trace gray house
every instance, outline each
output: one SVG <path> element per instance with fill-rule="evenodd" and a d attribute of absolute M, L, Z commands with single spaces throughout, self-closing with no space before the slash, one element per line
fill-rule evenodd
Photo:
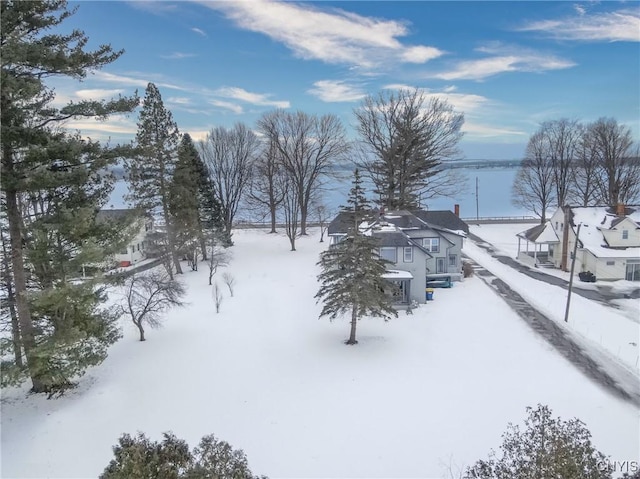
<path fill-rule="evenodd" d="M 384 277 L 396 286 L 395 299 L 398 304 L 406 304 L 413 300 L 421 303 L 425 303 L 425 289 L 429 280 L 446 278 L 452 281 L 459 281 L 461 277 L 461 255 L 464 239 L 468 231 L 468 225 L 450 211 L 402 211 L 383 212 L 373 211 L 374 221 L 360 227 L 367 233 L 379 239 L 379 255 L 393 263 Z M 340 213 L 330 224 L 327 231 L 331 244 L 336 244 L 345 237 L 349 226 L 346 213 Z"/>

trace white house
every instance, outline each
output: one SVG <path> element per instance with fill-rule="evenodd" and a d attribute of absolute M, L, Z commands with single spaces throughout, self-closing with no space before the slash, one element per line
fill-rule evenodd
<path fill-rule="evenodd" d="M 527 240 L 527 249 L 532 242 L 531 252 L 519 250 L 518 259 L 530 262 L 533 255 L 535 265 L 548 264 L 566 271 L 570 269 L 578 225 L 580 225 L 575 271 L 580 272 L 590 271 L 598 279 L 640 281 L 640 205 L 620 206 L 613 208 L 604 206 L 586 207 L 560 207 L 544 225 L 540 225 L 518 234 L 518 238 Z"/>
<path fill-rule="evenodd" d="M 406 304 L 413 300 L 423 304 L 426 300 L 425 291 L 428 280 L 447 278 L 451 281 L 458 281 L 462 278 L 461 269 L 461 256 L 464 239 L 468 230 L 468 225 L 450 211 L 403 211 L 382 213 L 376 212 L 371 213 L 377 219 L 365 227 L 369 233 L 378 239 L 378 254 L 383 258 L 393 263 L 384 277 L 397 287 L 395 302 L 399 304 Z M 337 244 L 345 237 L 349 227 L 347 214 L 341 212 L 329 225 L 327 233 L 330 239 L 330 244 Z M 445 224 L 434 224 L 433 219 Z"/>
<path fill-rule="evenodd" d="M 135 234 L 128 244 L 120 251 L 113 256 L 113 260 L 117 263 L 123 266 L 131 265 L 147 258 L 147 248 L 149 245 L 147 239 L 147 235 L 154 230 L 153 220 L 150 215 L 146 215 L 135 209 L 107 209 L 98 211 L 97 219 L 101 221 L 110 221 L 121 222 L 125 224 L 130 220 L 132 221 Z"/>

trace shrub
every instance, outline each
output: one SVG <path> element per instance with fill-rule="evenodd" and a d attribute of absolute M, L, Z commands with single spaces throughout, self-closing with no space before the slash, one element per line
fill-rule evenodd
<path fill-rule="evenodd" d="M 465 261 L 464 260 L 462 270 L 463 268 L 463 274 L 464 278 L 472 277 L 474 273 L 473 267 L 472 266 L 470 262 Z"/>
<path fill-rule="evenodd" d="M 250 471 L 246 457 L 242 450 L 234 450 L 227 442 L 218 440 L 212 435 L 203 437 L 199 445 L 191 452 L 187 443 L 169 432 L 163 434 L 163 440 L 159 442 L 152 441 L 140 432 L 134 438 L 125 433 L 120 437 L 118 443 L 113 449 L 114 457 L 101 475 L 100 479 L 257 479 Z"/>

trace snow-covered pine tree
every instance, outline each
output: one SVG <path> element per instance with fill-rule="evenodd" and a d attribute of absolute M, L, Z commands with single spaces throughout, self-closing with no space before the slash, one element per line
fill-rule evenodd
<path fill-rule="evenodd" d="M 392 317 L 397 317 L 397 311 L 392 307 L 391 298 L 385 291 L 391 286 L 383 277 L 387 265 L 392 264 L 376 255 L 377 240 L 373 237 L 360 231 L 360 225 L 370 217 L 370 208 L 366 198 L 359 171 L 355 169 L 353 185 L 348 198 L 348 206 L 342 210 L 348 214 L 350 225 L 346 238 L 322 253 L 318 264 L 323 268 L 318 278 L 322 285 L 315 297 L 324 302 L 320 317 L 327 316 L 332 320 L 345 313 L 351 313 L 351 326 L 349 339 L 345 343 L 349 345 L 357 344 L 356 335 L 357 321 L 364 316 L 381 317 L 386 320 Z"/>
<path fill-rule="evenodd" d="M 182 273 L 178 252 L 177 231 L 170 209 L 170 190 L 178 159 L 177 150 L 180 139 L 179 131 L 170 111 L 165 108 L 161 95 L 155 84 L 149 82 L 138 121 L 138 130 L 136 136 L 135 154 L 125 163 L 131 194 L 127 197 L 139 209 L 159 215 L 166 228 L 166 253 L 170 259 L 167 269 L 172 280 L 173 278 L 172 261 L 177 274 Z"/>
<path fill-rule="evenodd" d="M 52 103 L 55 97 L 53 89 L 45 83 L 51 77 L 82 79 L 87 73 L 114 62 L 122 53 L 104 44 L 93 51 L 85 51 L 89 39 L 80 29 L 63 34 L 62 23 L 74 13 L 64 0 L 25 1 L 0 1 L 1 70 L 0 135 L 2 170 L 2 222 L 9 236 L 10 265 L 5 270 L 12 281 L 18 328 L 13 354 L 3 349 L 3 360 L 20 355 L 26 361 L 14 361 L 16 368 L 3 367 L 2 380 L 20 381 L 29 376 L 33 392 L 51 392 L 67 385 L 72 378 L 106 357 L 106 347 L 118 338 L 111 316 L 100 309 L 105 297 L 99 285 L 70 282 L 81 264 L 101 262 L 110 246 L 117 247 L 122 240 L 121 231 L 98 226 L 95 221 L 97 211 L 104 203 L 110 187 L 106 169 L 115 161 L 117 154 L 96 144 L 60 132 L 61 123 L 72 118 L 105 118 L 112 114 L 132 111 L 138 103 L 137 96 L 103 101 L 78 101 L 59 108 Z"/>

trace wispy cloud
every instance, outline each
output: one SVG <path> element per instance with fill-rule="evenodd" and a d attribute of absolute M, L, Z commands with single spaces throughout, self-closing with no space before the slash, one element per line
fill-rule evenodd
<path fill-rule="evenodd" d="M 125 91 L 122 89 L 82 89 L 75 92 L 75 96 L 83 100 L 92 100 L 105 99 L 114 97 L 123 93 Z"/>
<path fill-rule="evenodd" d="M 569 68 L 575 66 L 574 62 L 560 58 L 552 54 L 541 53 L 533 50 L 516 47 L 510 47 L 497 44 L 493 44 L 476 49 L 478 52 L 492 55 L 485 58 L 461 61 L 455 64 L 451 70 L 430 74 L 428 77 L 446 80 L 481 80 L 504 72 L 541 72 Z"/>
<path fill-rule="evenodd" d="M 191 30 L 192 31 L 202 36 L 206 37 L 207 35 L 207 33 L 201 29 L 196 27 L 192 27 Z"/>
<path fill-rule="evenodd" d="M 165 1 L 149 0 L 136 0 L 127 2 L 131 6 L 136 9 L 141 10 L 152 13 L 157 15 L 161 15 L 169 13 L 174 13 L 177 9 L 179 5 Z"/>
<path fill-rule="evenodd" d="M 166 59 L 182 59 L 195 57 L 198 55 L 193 53 L 173 52 L 173 53 L 166 55 L 160 55 L 161 58 Z"/>
<path fill-rule="evenodd" d="M 129 135 L 135 135 L 137 128 L 135 121 L 123 115 L 112 115 L 107 120 L 87 119 L 70 120 L 65 123 L 65 127 L 72 130 L 80 130 L 85 136 L 94 137 L 97 132 L 102 138 L 106 134 Z"/>
<path fill-rule="evenodd" d="M 249 92 L 241 88 L 235 87 L 223 87 L 214 91 L 214 94 L 218 96 L 243 101 L 254 105 L 263 106 L 269 106 L 279 108 L 290 108 L 290 102 L 286 101 L 270 100 L 271 94 L 266 94 Z"/>
<path fill-rule="evenodd" d="M 192 104 L 191 100 L 190 98 L 182 97 L 170 97 L 165 101 L 168 103 L 182 105 L 188 105 Z"/>
<path fill-rule="evenodd" d="M 435 47 L 416 45 L 405 45 L 398 39 L 408 35 L 407 22 L 402 22 L 363 16 L 337 9 L 321 9 L 316 6 L 269 0 L 255 0 L 257 1 L 215 2 L 201 1 L 203 5 L 222 12 L 240 28 L 264 34 L 275 41 L 283 43 L 300 58 L 319 60 L 326 63 L 354 65 L 369 68 L 390 62 L 399 62 L 422 63 L 440 56 L 444 53 Z"/>
<path fill-rule="evenodd" d="M 613 12 L 587 14 L 583 6 L 575 6 L 578 15 L 561 19 L 536 21 L 519 28 L 520 31 L 535 31 L 545 33 L 554 38 L 564 40 L 597 41 L 607 41 L 612 42 L 619 41 L 640 42 L 640 13 L 636 10 L 620 10 Z"/>
<path fill-rule="evenodd" d="M 329 80 L 321 80 L 313 83 L 314 87 L 308 90 L 309 93 L 317 97 L 324 102 L 352 102 L 357 101 L 365 97 L 366 93 L 359 87 L 354 85 L 348 84 L 343 81 Z"/>
<path fill-rule="evenodd" d="M 436 98 L 448 101 L 456 110 L 467 114 L 475 112 L 488 105 L 491 102 L 485 97 L 480 95 L 465 93 L 456 93 L 457 88 L 454 86 L 449 86 L 439 91 L 421 88 L 424 93 L 424 98 L 428 100 Z M 404 84 L 388 84 L 382 88 L 389 90 L 414 90 L 415 87 Z"/>
<path fill-rule="evenodd" d="M 213 106 L 224 109 L 232 111 L 233 113 L 240 114 L 244 113 L 242 106 L 231 102 L 224 101 L 212 99 L 208 102 Z"/>
<path fill-rule="evenodd" d="M 144 88 L 151 82 L 155 84 L 156 86 L 181 91 L 188 91 L 187 88 L 155 79 L 150 74 L 148 78 L 142 78 L 135 76 L 131 76 L 115 74 L 102 71 L 96 71 L 92 74 L 94 78 L 103 82 L 116 83 L 123 85 L 134 86 Z"/>

